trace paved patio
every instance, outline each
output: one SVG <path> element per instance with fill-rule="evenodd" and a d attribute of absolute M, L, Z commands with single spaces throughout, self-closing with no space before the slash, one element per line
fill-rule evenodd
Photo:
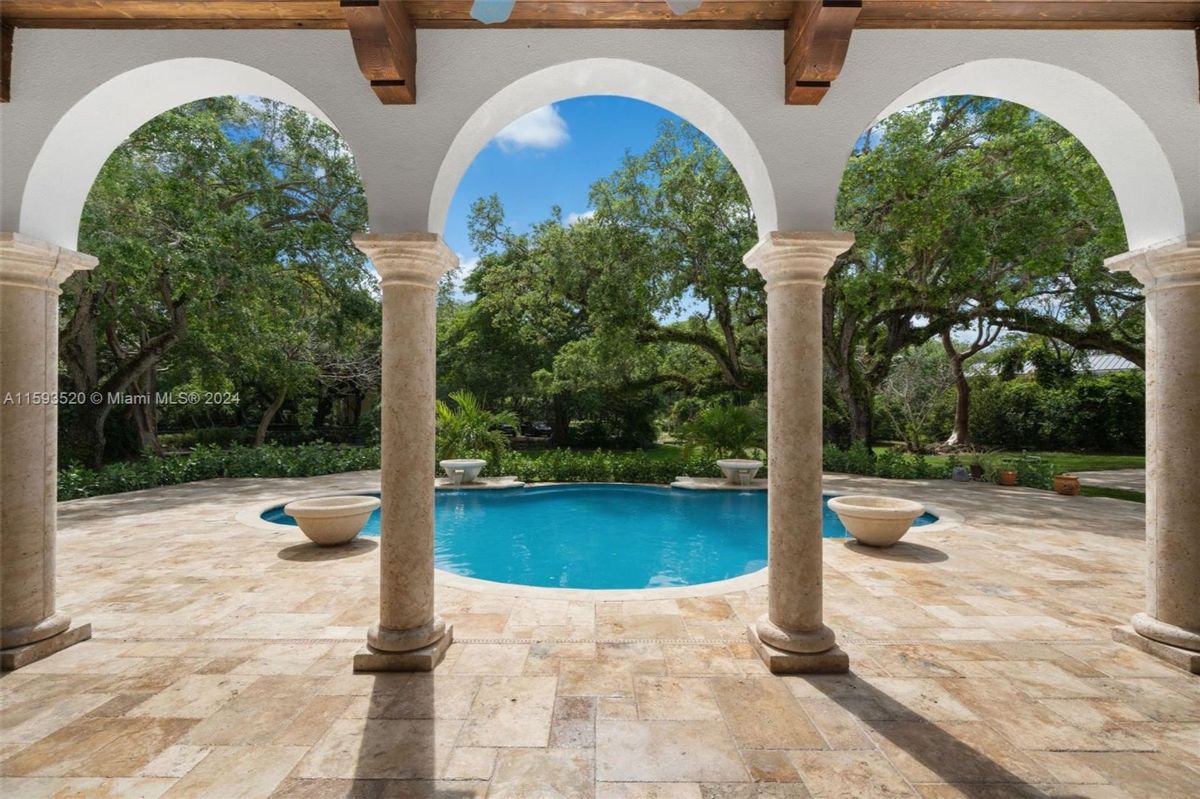
<path fill-rule="evenodd" d="M 1104 488 L 1109 488 L 1140 492 L 1144 493 L 1146 489 L 1146 469 L 1123 469 L 1119 470 L 1091 471 L 1077 472 L 1082 485 Z"/>
<path fill-rule="evenodd" d="M 216 481 L 67 503 L 60 508 L 60 608 L 95 627 L 95 638 L 0 679 L 0 792 L 13 797 L 591 797 L 634 799 L 742 799 L 746 797 L 1179 797 L 1200 795 L 1200 680 L 1110 640 L 1111 628 L 1142 607 L 1144 555 L 1140 504 L 949 482 L 898 482 L 828 476 L 827 488 L 897 492 L 962 512 L 965 524 L 947 532 L 913 532 L 891 552 L 871 551 L 833 539 L 825 542 L 826 618 L 851 656 L 851 675 L 803 678 L 770 676 L 745 642 L 745 626 L 765 610 L 765 577 L 726 595 L 600 602 L 504 588 L 480 591 L 440 582 L 438 605 L 457 638 L 437 673 L 354 675 L 349 664 L 376 612 L 378 548 L 369 540 L 340 551 L 317 551 L 296 531 L 255 529 L 234 520 L 248 506 L 315 492 L 378 484 L 378 472 L 298 480 Z"/>

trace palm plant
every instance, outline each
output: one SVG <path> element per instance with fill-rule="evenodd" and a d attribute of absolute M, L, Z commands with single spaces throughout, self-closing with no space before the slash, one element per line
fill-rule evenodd
<path fill-rule="evenodd" d="M 756 408 L 722 403 L 711 405 L 683 427 L 683 436 L 689 450 L 698 449 L 711 458 L 746 458 L 750 451 L 765 448 L 765 425 L 760 411 Z"/>
<path fill-rule="evenodd" d="M 498 462 L 508 445 L 508 439 L 499 428 L 502 424 L 517 428 L 520 419 L 510 411 L 487 411 L 472 392 L 463 390 L 448 395 L 455 408 L 440 400 L 436 402 L 437 454 L 438 459 L 453 459 L 489 457 L 493 463 Z"/>

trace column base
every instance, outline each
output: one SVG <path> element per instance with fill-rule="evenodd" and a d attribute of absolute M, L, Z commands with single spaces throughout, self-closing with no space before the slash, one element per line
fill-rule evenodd
<path fill-rule="evenodd" d="M 87 623 L 69 628 L 51 637 L 28 644 L 0 650 L 0 671 L 12 671 L 48 657 L 73 645 L 92 638 L 91 624 Z"/>
<path fill-rule="evenodd" d="M 1200 674 L 1200 652 L 1184 649 L 1157 641 L 1143 636 L 1134 630 L 1131 626 L 1125 625 L 1113 628 L 1112 637 L 1115 642 L 1128 645 L 1153 656 L 1173 666 L 1194 674 Z"/>
<path fill-rule="evenodd" d="M 755 626 L 751 624 L 747 631 L 747 637 L 751 646 L 773 674 L 836 674 L 849 672 L 849 659 L 847 653 L 835 645 L 824 652 L 812 653 L 797 653 L 779 649 L 765 642 L 760 638 Z"/>
<path fill-rule="evenodd" d="M 367 644 L 353 656 L 353 671 L 358 672 L 431 672 L 442 660 L 453 639 L 453 625 L 446 625 L 444 636 L 422 648 L 403 652 L 390 652 L 374 649 Z"/>

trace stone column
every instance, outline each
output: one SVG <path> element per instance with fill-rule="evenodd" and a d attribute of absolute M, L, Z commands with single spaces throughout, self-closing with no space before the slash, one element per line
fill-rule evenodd
<path fill-rule="evenodd" d="M 354 657 L 354 668 L 363 671 L 429 671 L 441 660 L 452 639 L 452 630 L 434 612 L 434 527 L 436 290 L 441 276 L 457 264 L 457 258 L 436 233 L 359 235 L 354 243 L 370 257 L 379 275 L 383 303 L 381 452 L 380 618 L 368 631 L 367 646 Z"/>
<path fill-rule="evenodd" d="M 1178 241 L 1108 259 L 1109 269 L 1130 272 L 1145 286 L 1147 495 L 1146 500 L 1147 610 L 1132 617 L 1132 627 L 1117 628 L 1114 637 L 1195 673 L 1200 673 L 1200 495 L 1195 486 L 1196 469 L 1200 464 L 1200 232 Z"/>
<path fill-rule="evenodd" d="M 769 530 L 768 611 L 749 631 L 749 641 L 774 673 L 826 673 L 848 671 L 848 656 L 835 644 L 835 633 L 823 623 L 822 452 L 823 445 L 822 412 L 823 351 L 822 346 L 822 296 L 825 277 L 835 260 L 853 244 L 853 234 L 827 231 L 819 232 L 773 232 L 745 255 L 745 264 L 761 273 L 766 281 L 768 332 L 768 526 Z"/>
<path fill-rule="evenodd" d="M 97 259 L 16 233 L 0 233 L 0 669 L 16 669 L 90 637 L 90 625 L 71 626 L 70 617 L 56 610 L 55 581 L 57 460 L 58 304 L 61 282 L 75 271 L 95 268 Z"/>

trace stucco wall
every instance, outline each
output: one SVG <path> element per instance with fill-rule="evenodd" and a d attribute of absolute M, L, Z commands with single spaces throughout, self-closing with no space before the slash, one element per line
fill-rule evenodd
<path fill-rule="evenodd" d="M 1123 169 L 1119 193 L 1135 247 L 1200 228 L 1200 107 L 1193 33 L 1182 31 L 857 31 L 842 76 L 819 107 L 795 107 L 782 104 L 781 32 L 590 30 L 419 31 L 418 105 L 382 106 L 359 74 L 345 31 L 67 31 L 18 29 L 15 42 L 13 102 L 0 109 L 0 227 L 74 247 L 79 210 L 95 172 L 123 134 L 170 105 L 221 91 L 264 94 L 318 109 L 340 129 L 354 151 L 367 186 L 372 228 L 380 232 L 425 230 L 440 213 L 429 202 L 441 170 L 441 195 L 462 166 L 446 156 L 464 124 L 489 98 L 524 76 L 551 66 L 588 58 L 626 59 L 670 72 L 683 80 L 669 84 L 640 78 L 639 95 L 669 107 L 689 104 L 684 80 L 708 95 L 709 133 L 751 143 L 744 163 L 767 174 L 753 176 L 760 214 L 776 216 L 779 229 L 826 229 L 832 226 L 833 203 L 843 166 L 857 136 L 896 99 L 939 72 L 979 59 L 1004 58 L 1045 62 L 1079 73 L 1093 92 L 1088 102 L 1052 93 L 1041 111 L 1055 117 L 1057 98 L 1070 106 L 1071 128 L 1101 145 L 1110 175 Z M 103 85 L 136 67 L 185 57 L 220 59 L 252 67 L 216 73 L 199 63 L 189 70 L 176 64 Z M 988 93 L 1020 92 L 1042 82 L 1035 70 L 1024 76 L 985 75 Z M 581 82 L 566 79 L 556 100 L 576 95 Z M 66 120 L 47 146 L 31 182 L 31 168 L 64 115 Z M 502 110 L 486 116 L 497 129 L 507 121 Z M 103 87 L 72 114 L 67 113 L 98 87 Z"/>

